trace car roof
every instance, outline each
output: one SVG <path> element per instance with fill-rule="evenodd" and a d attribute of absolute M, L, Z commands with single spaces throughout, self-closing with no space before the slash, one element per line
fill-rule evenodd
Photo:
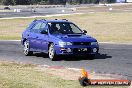
<path fill-rule="evenodd" d="M 36 21 L 47 22 L 47 23 L 56 22 L 62 22 L 73 23 L 65 19 L 61 19 L 60 21 L 60 19 L 56 19 L 52 20 L 40 19 L 42 20 L 33 20 Z"/>

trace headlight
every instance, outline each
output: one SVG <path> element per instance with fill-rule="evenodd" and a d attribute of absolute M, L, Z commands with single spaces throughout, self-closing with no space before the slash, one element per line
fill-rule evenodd
<path fill-rule="evenodd" d="M 91 45 L 98 45 L 98 42 L 91 42 Z"/>
<path fill-rule="evenodd" d="M 59 42 L 59 45 L 62 46 L 68 45 L 72 45 L 72 43 L 70 42 Z"/>

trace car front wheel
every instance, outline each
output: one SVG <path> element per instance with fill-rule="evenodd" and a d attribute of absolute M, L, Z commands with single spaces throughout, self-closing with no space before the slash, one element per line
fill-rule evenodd
<path fill-rule="evenodd" d="M 26 40 L 24 43 L 24 48 L 23 53 L 24 51 L 25 56 L 30 56 L 34 53 L 31 51 L 30 52 L 30 48 L 29 41 Z"/>
<path fill-rule="evenodd" d="M 53 61 L 56 60 L 56 54 L 53 42 L 51 45 L 50 43 L 49 52 L 49 59 Z"/>

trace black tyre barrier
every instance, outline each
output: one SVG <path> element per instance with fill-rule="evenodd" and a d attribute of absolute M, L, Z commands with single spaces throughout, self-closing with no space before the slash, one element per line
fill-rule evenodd
<path fill-rule="evenodd" d="M 80 77 L 79 79 L 80 85 L 84 87 L 90 85 L 91 84 L 90 80 L 86 77 L 81 77 L 83 78 Z"/>

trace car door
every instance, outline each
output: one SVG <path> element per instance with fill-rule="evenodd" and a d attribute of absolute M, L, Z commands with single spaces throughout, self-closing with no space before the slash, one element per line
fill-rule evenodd
<path fill-rule="evenodd" d="M 35 24 L 30 30 L 29 41 L 30 39 L 29 43 L 30 41 L 30 48 L 34 51 L 39 51 L 39 47 L 41 43 L 42 42 L 38 41 L 40 30 L 40 29 L 42 22 L 37 21 Z"/>
<path fill-rule="evenodd" d="M 40 34 L 38 36 L 38 41 L 42 43 L 40 45 L 39 48 L 42 52 L 47 52 L 48 51 L 48 47 L 49 41 L 48 43 L 49 38 L 48 33 L 48 29 L 47 24 L 43 22 L 41 25 L 40 30 Z"/>

